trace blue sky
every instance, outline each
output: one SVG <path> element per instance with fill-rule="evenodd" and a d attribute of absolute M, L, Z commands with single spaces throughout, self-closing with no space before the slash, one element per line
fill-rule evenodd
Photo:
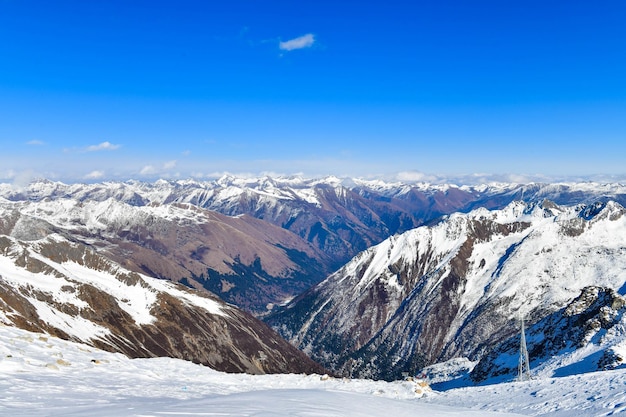
<path fill-rule="evenodd" d="M 410 178 L 478 177 L 549 178 L 626 177 L 626 4 L 622 1 L 381 1 L 377 2 L 285 1 L 66 1 L 0 0 L 0 181 L 17 181 L 37 176 L 66 181 L 90 181 L 116 179 L 206 178 L 224 173 L 383 176 Z"/>

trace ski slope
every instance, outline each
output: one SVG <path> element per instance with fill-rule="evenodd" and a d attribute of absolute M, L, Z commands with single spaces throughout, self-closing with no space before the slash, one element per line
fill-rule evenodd
<path fill-rule="evenodd" d="M 0 416 L 142 416 L 275 416 L 342 417 L 365 416 L 413 416 L 426 415 L 430 417 L 531 415 L 570 416 L 602 416 L 626 410 L 626 371 L 608 371 L 570 377 L 457 389 L 444 392 L 426 391 L 416 392 L 417 384 L 409 381 L 391 382 L 335 379 L 317 375 L 268 375 L 226 374 L 188 362 L 168 358 L 134 359 L 36 333 L 32 333 L 0 324 Z"/>

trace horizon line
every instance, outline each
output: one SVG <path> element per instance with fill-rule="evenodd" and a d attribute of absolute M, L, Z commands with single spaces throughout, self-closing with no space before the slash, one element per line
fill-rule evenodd
<path fill-rule="evenodd" d="M 28 172 L 0 177 L 0 184 L 7 184 L 15 187 L 22 188 L 34 183 L 47 181 L 66 185 L 81 184 L 125 183 L 133 182 L 146 183 L 155 183 L 160 181 L 175 182 L 193 181 L 198 183 L 213 182 L 229 177 L 242 180 L 257 180 L 267 178 L 276 180 L 285 179 L 300 179 L 304 181 L 311 181 L 328 179 L 333 177 L 342 182 L 354 180 L 367 182 L 380 181 L 387 183 L 474 186 L 497 184 L 514 184 L 523 185 L 534 184 L 587 183 L 612 184 L 626 182 L 626 174 L 619 175 L 611 174 L 569 175 L 519 174 L 511 173 L 502 174 L 486 173 L 456 174 L 428 174 L 418 171 L 402 171 L 391 174 L 384 174 L 356 175 L 324 174 L 312 175 L 299 172 L 293 173 L 260 172 L 256 173 L 246 172 L 232 172 L 224 171 L 198 175 L 159 175 L 139 177 L 135 176 L 116 176 L 97 178 L 76 178 L 69 176 L 49 176 Z"/>

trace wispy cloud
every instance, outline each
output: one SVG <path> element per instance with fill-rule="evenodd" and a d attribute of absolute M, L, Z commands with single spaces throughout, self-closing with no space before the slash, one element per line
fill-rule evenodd
<path fill-rule="evenodd" d="M 31 140 L 25 143 L 28 145 L 33 146 L 42 146 L 46 143 L 40 140 Z"/>
<path fill-rule="evenodd" d="M 104 171 L 99 170 L 95 170 L 89 173 L 90 174 L 85 175 L 84 179 L 89 179 L 94 180 L 98 179 L 103 178 L 105 174 Z"/>
<path fill-rule="evenodd" d="M 541 174 L 490 173 L 450 174 L 428 174 L 417 171 L 403 171 L 389 176 L 384 176 L 385 179 L 411 183 L 421 182 L 435 184 L 477 185 L 494 183 L 517 184 L 542 183 L 571 182 L 587 181 L 612 182 L 618 181 L 621 178 L 615 177 L 611 181 L 595 176 L 581 177 L 555 176 L 549 176 Z"/>
<path fill-rule="evenodd" d="M 17 173 L 12 169 L 7 169 L 9 170 L 1 171 L 0 172 L 0 180 L 12 180 L 16 177 Z"/>
<path fill-rule="evenodd" d="M 13 176 L 12 180 L 13 180 L 12 184 L 11 184 L 14 189 L 21 190 L 27 187 L 32 180 L 38 176 L 33 170 L 28 169 L 20 172 L 12 172 Z"/>
<path fill-rule="evenodd" d="M 154 177 L 158 176 L 171 177 L 180 177 L 181 174 L 178 172 L 171 172 L 176 168 L 178 161 L 176 160 L 172 160 L 161 163 L 152 164 L 144 165 L 139 171 L 139 175 L 146 177 Z"/>
<path fill-rule="evenodd" d="M 121 145 L 119 145 L 113 144 L 107 141 L 106 141 L 99 144 L 89 146 L 84 149 L 87 152 L 105 151 L 106 150 L 110 151 L 114 150 L 119 149 Z"/>
<path fill-rule="evenodd" d="M 436 176 L 427 174 L 417 171 L 404 171 L 396 174 L 397 179 L 403 182 L 434 182 L 440 180 Z"/>
<path fill-rule="evenodd" d="M 154 166 L 150 165 L 146 165 L 140 170 L 139 174 L 142 175 L 152 175 L 156 174 L 157 171 Z"/>
<path fill-rule="evenodd" d="M 289 51 L 307 48 L 311 47 L 315 42 L 315 36 L 310 33 L 299 37 L 285 41 L 279 42 L 279 48 L 285 51 Z"/>

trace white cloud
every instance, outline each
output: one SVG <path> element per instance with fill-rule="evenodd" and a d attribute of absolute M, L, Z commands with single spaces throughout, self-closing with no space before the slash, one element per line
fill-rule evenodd
<path fill-rule="evenodd" d="M 27 145 L 34 146 L 41 146 L 46 144 L 43 141 L 39 140 L 33 140 L 26 142 Z"/>
<path fill-rule="evenodd" d="M 95 170 L 91 172 L 84 177 L 86 179 L 99 179 L 103 177 L 104 177 L 105 173 L 103 172 L 105 171 Z"/>
<path fill-rule="evenodd" d="M 143 166 L 139 172 L 139 175 L 146 176 L 158 176 L 163 175 L 167 177 L 179 177 L 183 175 L 177 172 L 173 173 L 171 171 L 175 169 L 177 165 L 178 161 L 176 160 L 171 160 L 162 163 L 158 163 L 150 164 Z"/>
<path fill-rule="evenodd" d="M 436 180 L 432 175 L 428 175 L 424 173 L 417 171 L 403 171 L 396 174 L 397 179 L 404 182 L 426 182 Z"/>
<path fill-rule="evenodd" d="M 12 169 L 8 169 L 8 170 L 1 172 L 0 173 L 0 179 L 13 179 L 18 174 Z"/>
<path fill-rule="evenodd" d="M 146 165 L 139 171 L 140 175 L 152 175 L 156 173 L 157 172 L 153 165 Z"/>
<path fill-rule="evenodd" d="M 283 42 L 279 42 L 279 48 L 282 50 L 289 51 L 311 47 L 315 42 L 315 36 L 309 33 L 299 37 Z"/>
<path fill-rule="evenodd" d="M 37 173 L 29 169 L 28 170 L 22 171 L 14 174 L 12 186 L 14 189 L 21 190 L 27 187 L 30 182 L 37 177 Z"/>
<path fill-rule="evenodd" d="M 116 145 L 111 143 L 107 141 L 101 143 L 96 145 L 92 145 L 85 148 L 85 151 L 90 152 L 108 150 L 115 150 L 121 147 L 119 146 L 121 145 Z"/>

